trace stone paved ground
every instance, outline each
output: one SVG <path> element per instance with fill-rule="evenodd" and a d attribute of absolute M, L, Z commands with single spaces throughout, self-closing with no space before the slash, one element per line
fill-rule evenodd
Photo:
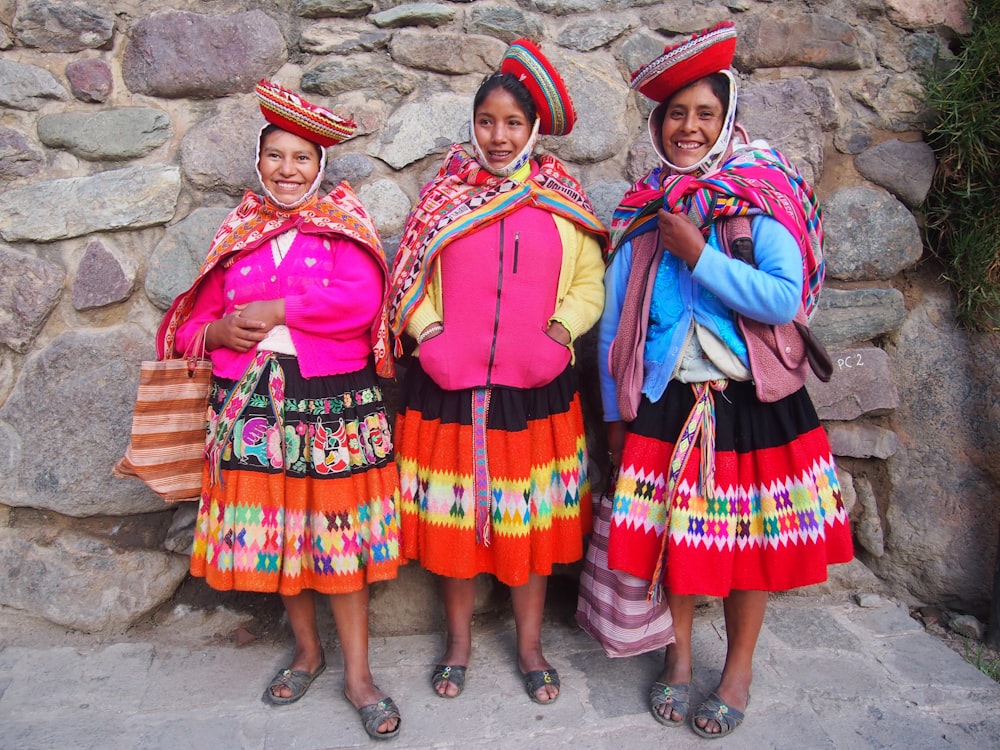
<path fill-rule="evenodd" d="M 342 698 L 334 637 L 328 637 L 329 668 L 300 703 L 282 708 L 265 706 L 259 698 L 269 676 L 289 658 L 290 640 L 284 632 L 257 628 L 261 636 L 240 647 L 233 634 L 238 625 L 256 626 L 237 613 L 178 610 L 118 638 L 102 638 L 61 631 L 7 610 L 0 612 L 0 748 L 24 750 L 241 749 L 317 749 L 370 747 L 355 713 Z M 874 608 L 861 608 L 847 590 L 772 597 L 757 653 L 753 696 L 745 723 L 737 733 L 711 747 L 766 748 L 1000 748 L 1000 688 L 909 617 L 905 607 L 885 597 Z M 513 665 L 513 624 L 507 612 L 477 621 L 474 658 L 464 694 L 451 702 L 435 697 L 428 686 L 429 670 L 442 645 L 438 635 L 415 635 L 372 639 L 372 662 L 379 682 L 394 696 L 404 715 L 403 733 L 387 747 L 421 750 L 456 748 L 612 750 L 639 747 L 699 748 L 705 743 L 687 728 L 667 729 L 654 722 L 647 712 L 645 692 L 658 671 L 659 654 L 612 660 L 572 624 L 570 602 L 555 602 L 547 610 L 546 651 L 563 678 L 563 693 L 556 704 L 542 708 L 529 702 Z M 699 607 L 695 630 L 696 667 L 693 691 L 700 698 L 715 686 L 724 654 L 724 628 L 718 603 Z"/>

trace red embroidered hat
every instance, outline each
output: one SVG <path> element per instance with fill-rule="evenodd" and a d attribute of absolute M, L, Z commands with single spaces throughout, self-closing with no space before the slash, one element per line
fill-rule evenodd
<path fill-rule="evenodd" d="M 500 66 L 500 72 L 513 75 L 526 86 L 534 102 L 540 122 L 539 133 L 543 135 L 564 135 L 570 133 L 575 123 L 576 116 L 569 93 L 561 77 L 536 44 L 523 38 L 513 41 L 503 56 Z"/>
<path fill-rule="evenodd" d="M 633 73 L 630 88 L 639 90 L 643 95 L 657 102 L 663 102 L 680 89 L 701 78 L 731 67 L 736 47 L 736 30 L 732 21 L 723 21 L 715 26 L 697 33 L 687 40 L 674 46 L 667 46 L 663 54 Z"/>
<path fill-rule="evenodd" d="M 263 78 L 257 85 L 255 89 L 263 116 L 270 123 L 319 145 L 324 148 L 337 144 L 351 137 L 356 129 L 356 125 L 352 119 L 345 119 L 324 108 L 311 103 L 289 90 Z"/>

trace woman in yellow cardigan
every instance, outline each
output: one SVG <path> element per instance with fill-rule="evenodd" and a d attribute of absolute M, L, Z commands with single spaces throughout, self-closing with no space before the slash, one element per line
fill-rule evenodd
<path fill-rule="evenodd" d="M 437 694 L 448 699 L 461 693 L 472 649 L 471 630 L 476 575 L 488 572 L 510 587 L 517 634 L 517 663 L 530 699 L 541 704 L 556 700 L 561 681 L 541 650 L 541 627 L 547 580 L 554 564 L 573 562 L 583 557 L 582 538 L 590 529 L 591 505 L 582 414 L 573 361 L 573 341 L 597 322 L 604 304 L 602 247 L 608 238 L 577 181 L 550 155 L 531 159 L 537 134 L 567 134 L 575 116 L 560 77 L 532 43 L 520 39 L 509 47 L 498 72 L 485 80 L 474 100 L 471 144 L 453 146 L 436 178 L 425 187 L 405 229 L 393 274 L 391 322 L 397 335 L 406 332 L 419 343 L 404 383 L 403 403 L 396 423 L 397 459 L 401 473 L 403 554 L 440 575 L 447 627 L 447 646 L 430 679 Z"/>

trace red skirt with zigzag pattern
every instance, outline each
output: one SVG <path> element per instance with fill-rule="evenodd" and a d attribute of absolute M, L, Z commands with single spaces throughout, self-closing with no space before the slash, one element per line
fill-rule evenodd
<path fill-rule="evenodd" d="M 713 393 L 715 429 L 713 490 L 706 493 L 700 454 L 706 444 L 700 439 L 695 441 L 688 461 L 679 475 L 669 514 L 670 535 L 664 550 L 663 539 L 668 513 L 666 505 L 668 466 L 696 399 L 691 385 L 672 380 L 664 396 L 654 404 L 643 398 L 636 420 L 629 425 L 615 493 L 608 554 L 610 566 L 651 581 L 664 552 L 662 582 L 672 593 L 725 596 L 732 590 L 785 590 L 825 581 L 829 564 L 849 561 L 853 555 L 850 527 L 829 443 L 805 388 L 776 403 L 760 403 L 750 382 L 729 382 L 723 391 Z"/>

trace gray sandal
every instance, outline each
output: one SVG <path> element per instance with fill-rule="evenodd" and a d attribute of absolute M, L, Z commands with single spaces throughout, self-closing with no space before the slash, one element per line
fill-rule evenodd
<path fill-rule="evenodd" d="M 530 671 L 524 674 L 525 680 L 525 689 L 530 699 L 535 703 L 541 705 L 547 705 L 555 702 L 561 693 L 561 686 L 559 675 L 556 670 L 551 668 L 546 670 L 536 670 Z M 538 690 L 548 685 L 550 685 L 560 690 L 555 697 L 545 701 L 539 699 L 536 694 Z"/>
<path fill-rule="evenodd" d="M 720 738 L 733 732 L 743 721 L 745 717 L 744 713 L 726 705 L 716 693 L 712 693 L 701 705 L 694 714 L 692 722 L 692 729 L 698 736 L 708 739 Z M 720 732 L 710 732 L 697 724 L 698 718 L 717 722 L 720 728 Z"/>
<path fill-rule="evenodd" d="M 649 695 L 650 710 L 655 720 L 665 726 L 674 727 L 684 725 L 690 705 L 689 684 L 670 684 L 657 681 L 652 684 Z M 681 719 L 675 720 L 671 719 L 671 714 L 675 712 L 680 715 Z M 662 706 L 667 706 L 669 710 L 664 714 L 657 710 Z"/>
<path fill-rule="evenodd" d="M 302 670 L 294 670 L 287 668 L 279 670 L 262 695 L 262 700 L 273 705 L 285 705 L 293 703 L 303 697 L 312 683 L 326 668 L 325 659 L 313 674 Z M 274 694 L 275 690 L 284 687 L 293 691 L 290 696 L 279 696 Z"/>
<path fill-rule="evenodd" d="M 459 665 L 450 665 L 438 664 L 435 667 L 431 677 L 431 682 L 436 694 L 443 698 L 454 698 L 461 694 L 464 688 L 467 667 Z M 441 693 L 437 691 L 438 686 L 449 681 L 458 689 L 454 696 L 446 693 Z"/>
<path fill-rule="evenodd" d="M 371 738 L 379 740 L 391 739 L 398 735 L 401 727 L 401 715 L 392 698 L 388 697 L 377 703 L 367 705 L 358 709 L 365 731 Z M 385 721 L 396 718 L 397 722 L 395 728 L 389 732 L 379 732 L 378 729 Z"/>

